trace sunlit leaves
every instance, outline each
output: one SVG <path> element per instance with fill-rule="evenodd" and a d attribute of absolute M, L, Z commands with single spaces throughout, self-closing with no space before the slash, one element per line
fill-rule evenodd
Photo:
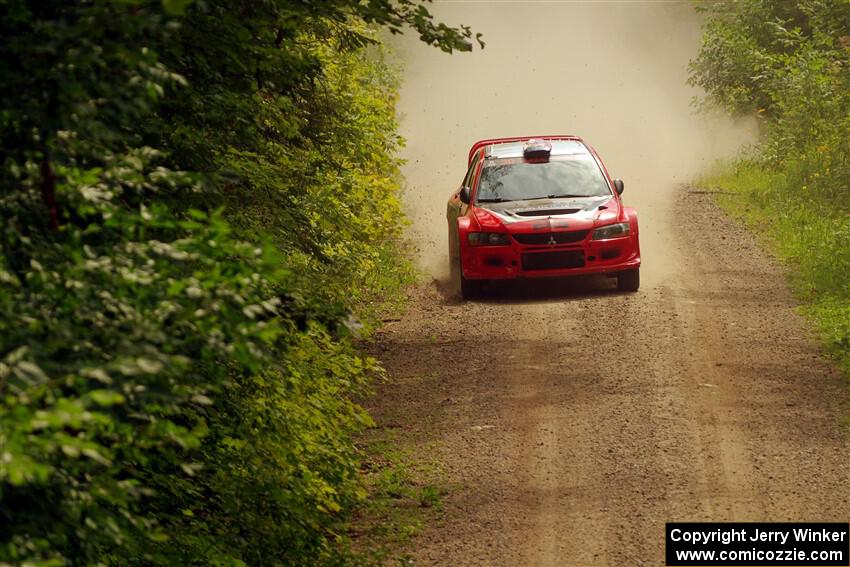
<path fill-rule="evenodd" d="M 803 0 L 796 2 L 749 0 L 733 3 L 719 3 L 705 7 L 706 18 L 701 52 L 691 65 L 692 81 L 706 90 L 710 98 L 732 111 L 755 111 L 763 123 L 763 137 L 753 159 L 740 162 L 721 182 L 745 195 L 751 204 L 744 216 L 773 236 L 778 254 L 789 262 L 791 280 L 829 348 L 850 365 L 850 173 L 850 3 L 838 0 Z"/>
<path fill-rule="evenodd" d="M 411 273 L 399 254 L 400 225 L 394 71 L 383 60 L 372 24 L 398 29 L 413 27 L 425 41 L 450 51 L 471 49 L 472 31 L 437 24 L 418 2 L 334 0 L 330 2 L 134 0 L 75 2 L 10 0 L 0 21 L 0 144 L 0 433 L 0 563 L 152 565 L 202 564 L 313 565 L 331 556 L 340 519 L 363 496 L 352 434 L 371 421 L 354 401 L 381 369 L 351 345 L 350 335 L 366 332 L 371 302 L 386 299 Z"/>

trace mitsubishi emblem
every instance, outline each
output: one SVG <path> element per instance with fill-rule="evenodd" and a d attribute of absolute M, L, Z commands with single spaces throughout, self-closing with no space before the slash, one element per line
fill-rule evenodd
<path fill-rule="evenodd" d="M 550 234 L 550 237 L 548 243 L 549 245 L 553 245 L 557 244 L 557 243 L 554 237 L 554 234 Z"/>

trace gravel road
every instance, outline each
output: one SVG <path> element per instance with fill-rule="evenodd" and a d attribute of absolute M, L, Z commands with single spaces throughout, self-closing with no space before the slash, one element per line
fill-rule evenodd
<path fill-rule="evenodd" d="M 662 565 L 665 521 L 846 521 L 850 514 L 850 473 L 847 430 L 848 396 L 842 376 L 823 356 L 797 313 L 780 269 L 747 232 L 725 217 L 708 195 L 681 186 L 673 192 L 666 212 L 640 225 L 646 240 L 642 289 L 636 294 L 620 294 L 610 280 L 558 281 L 496 287 L 478 302 L 458 302 L 431 284 L 416 290 L 411 311 L 402 320 L 388 323 L 375 345 L 391 376 L 369 405 L 379 424 L 400 425 L 400 441 L 425 451 L 436 445 L 450 490 L 440 516 L 410 544 L 416 565 L 560 566 Z"/>

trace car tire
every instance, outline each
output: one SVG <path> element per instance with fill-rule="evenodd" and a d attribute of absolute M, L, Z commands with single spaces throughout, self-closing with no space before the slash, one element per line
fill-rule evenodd
<path fill-rule="evenodd" d="M 617 277 L 618 290 L 626 292 L 634 292 L 638 291 L 640 284 L 640 278 L 639 269 L 635 269 L 629 270 L 619 273 Z"/>
<path fill-rule="evenodd" d="M 484 280 L 468 279 L 464 277 L 460 258 L 450 261 L 450 276 L 452 283 L 456 286 L 455 288 L 459 293 L 460 298 L 465 299 L 472 299 L 478 297 L 484 284 Z"/>
<path fill-rule="evenodd" d="M 460 294 L 463 299 L 474 299 L 480 295 L 483 284 L 483 280 L 472 280 L 464 277 L 461 270 L 460 277 Z"/>

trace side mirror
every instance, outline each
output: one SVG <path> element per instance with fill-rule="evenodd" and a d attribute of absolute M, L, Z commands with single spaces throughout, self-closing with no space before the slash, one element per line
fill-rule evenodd
<path fill-rule="evenodd" d="M 622 180 L 618 178 L 617 178 L 613 180 L 613 184 L 618 195 L 623 193 L 624 189 L 624 184 Z"/>
<path fill-rule="evenodd" d="M 470 202 L 470 188 L 465 186 L 461 190 L 459 194 L 459 197 L 461 201 L 465 204 L 469 204 Z"/>

